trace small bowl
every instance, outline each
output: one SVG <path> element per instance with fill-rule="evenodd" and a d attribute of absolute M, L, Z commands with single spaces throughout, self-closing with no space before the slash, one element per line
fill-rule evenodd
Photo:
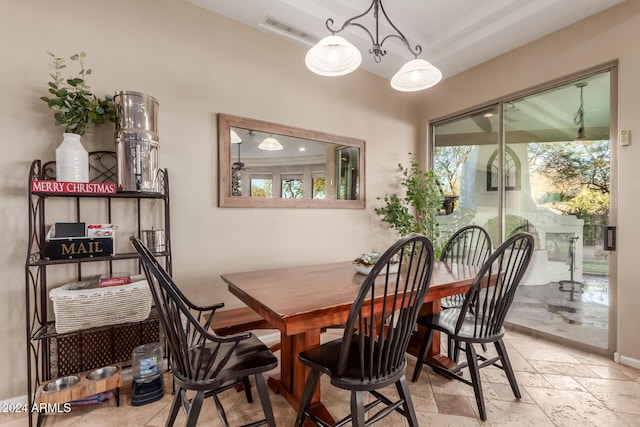
<path fill-rule="evenodd" d="M 86 377 L 89 380 L 95 381 L 99 380 L 103 380 L 110 377 L 114 376 L 119 370 L 119 368 L 115 366 L 108 366 L 102 368 L 96 369 L 90 372 Z"/>
<path fill-rule="evenodd" d="M 43 392 L 58 392 L 71 387 L 75 385 L 79 382 L 80 378 L 74 375 L 69 376 L 61 377 L 46 384 L 43 388 Z"/>
<path fill-rule="evenodd" d="M 367 275 L 370 273 L 374 266 L 375 265 L 364 266 L 366 265 L 359 264 L 354 262 L 352 265 L 356 272 L 360 274 Z M 390 265 L 389 270 L 389 274 L 397 273 L 398 271 L 399 264 L 395 263 Z M 380 274 L 386 274 L 387 270 L 386 268 L 381 270 Z"/>

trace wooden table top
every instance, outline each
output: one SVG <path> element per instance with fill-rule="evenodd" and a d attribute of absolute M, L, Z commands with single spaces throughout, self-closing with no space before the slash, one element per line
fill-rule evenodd
<path fill-rule="evenodd" d="M 343 262 L 283 268 L 227 274 L 220 276 L 228 285 L 229 291 L 288 336 L 344 322 L 357 293 L 366 276 L 356 273 L 350 261 Z M 472 267 L 435 261 L 426 302 L 462 292 L 470 285 L 479 269 Z"/>

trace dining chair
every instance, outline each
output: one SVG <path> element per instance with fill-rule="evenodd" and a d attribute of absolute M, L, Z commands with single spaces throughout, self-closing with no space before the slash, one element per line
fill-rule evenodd
<path fill-rule="evenodd" d="M 266 383 L 263 374 L 277 366 L 278 360 L 269 349 L 254 335 L 248 332 L 225 336 L 219 336 L 211 331 L 210 326 L 215 313 L 224 304 L 217 304 L 204 307 L 198 306 L 189 301 L 144 244 L 136 236 L 131 236 L 130 241 L 138 254 L 156 306 L 170 353 L 170 364 L 175 385 L 177 386 L 165 426 L 172 426 L 181 407 L 187 416 L 186 426 L 196 426 L 201 409 L 205 398 L 212 397 L 222 424 L 228 426 L 226 413 L 217 394 L 241 384 L 244 385 L 247 399 L 251 403 L 252 399 L 248 377 L 254 376 L 264 415 L 264 419 L 246 425 L 250 426 L 267 425 L 271 427 L 276 426 Z"/>
<path fill-rule="evenodd" d="M 464 304 L 459 308 L 455 308 L 419 317 L 417 323 L 426 329 L 412 378 L 413 382 L 417 381 L 424 363 L 431 366 L 434 371 L 472 386 L 481 419 L 486 421 L 486 415 L 479 369 L 492 365 L 504 370 L 515 397 L 519 400 L 521 396 L 503 339 L 505 331 L 503 325 L 507 313 L 511 305 L 517 288 L 529 264 L 534 247 L 534 237 L 527 233 L 518 233 L 508 239 L 487 259 L 478 272 L 465 296 Z M 425 356 L 431 345 L 434 332 L 445 333 L 459 345 L 464 342 L 466 361 L 448 369 L 432 364 Z M 498 356 L 488 358 L 476 353 L 473 344 L 494 343 Z M 469 367 L 470 380 L 460 374 L 460 370 Z"/>
<path fill-rule="evenodd" d="M 367 419 L 366 426 L 396 411 L 406 417 L 411 427 L 418 425 L 405 375 L 406 365 L 405 353 L 419 313 L 427 292 L 433 266 L 433 249 L 431 241 L 423 235 L 412 234 L 401 239 L 387 249 L 365 278 L 351 307 L 342 338 L 322 344 L 299 354 L 299 361 L 310 368 L 301 400 L 295 425 L 301 427 L 307 417 L 319 425 L 327 426 L 308 409 L 321 374 L 327 374 L 332 385 L 338 388 L 351 391 L 351 412 L 335 425 L 342 425 L 351 421 L 353 426 L 365 426 L 365 414 L 381 403 L 383 408 Z M 381 393 L 380 389 L 394 384 L 399 398 L 393 401 Z M 372 394 L 373 400 L 365 406 L 363 397 L 367 393 Z"/>
<path fill-rule="evenodd" d="M 492 253 L 492 245 L 491 238 L 488 232 L 480 226 L 471 224 L 461 228 L 454 233 L 446 243 L 439 260 L 446 262 L 480 267 Z M 441 306 L 443 310 L 461 307 L 464 301 L 465 294 L 457 294 L 441 299 Z M 458 358 L 458 347 L 450 336 L 448 339 L 448 357 L 457 362 Z M 482 347 L 485 352 L 487 349 L 484 343 Z"/>

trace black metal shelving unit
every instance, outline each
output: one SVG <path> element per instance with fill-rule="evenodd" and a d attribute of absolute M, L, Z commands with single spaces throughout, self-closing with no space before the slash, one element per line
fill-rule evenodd
<path fill-rule="evenodd" d="M 58 377 L 111 364 L 130 360 L 132 348 L 138 345 L 160 340 L 160 329 L 156 312 L 153 308 L 151 314 L 145 321 L 88 329 L 61 334 L 56 332 L 54 319 L 48 309 L 48 287 L 47 270 L 62 265 L 75 265 L 74 275 L 78 281 L 85 279 L 82 269 L 83 264 L 96 262 L 107 263 L 109 273 L 118 272 L 114 268 L 120 261 L 137 259 L 137 253 L 119 253 L 111 256 L 77 259 L 50 260 L 43 257 L 46 231 L 45 201 L 58 199 L 73 200 L 75 204 L 75 222 L 80 222 L 87 216 L 83 209 L 83 200 L 92 199 L 107 200 L 101 206 L 110 224 L 114 208 L 112 201 L 116 199 L 128 200 L 135 205 L 137 236 L 141 236 L 143 205 L 144 199 L 159 200 L 162 206 L 162 220 L 165 231 L 166 250 L 153 255 L 163 260 L 168 273 L 172 274 L 169 185 L 167 169 L 161 169 L 158 174 L 158 192 L 117 192 L 113 194 L 92 194 L 32 192 L 32 180 L 55 180 L 55 162 L 43 163 L 39 160 L 34 160 L 31 165 L 28 183 L 29 233 L 25 272 L 27 384 L 28 408 L 32 408 L 39 385 Z M 116 182 L 117 165 L 115 153 L 108 151 L 89 152 L 90 182 Z M 33 425 L 33 413 L 29 418 L 29 427 Z M 56 363 L 56 368 L 52 370 L 52 358 Z"/>

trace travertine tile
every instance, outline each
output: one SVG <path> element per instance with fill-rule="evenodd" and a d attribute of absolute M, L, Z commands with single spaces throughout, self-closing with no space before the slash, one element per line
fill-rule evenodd
<path fill-rule="evenodd" d="M 421 426 L 440 427 L 477 427 L 483 424 L 475 418 L 471 418 L 453 415 L 443 414 L 418 414 L 418 421 Z"/>
<path fill-rule="evenodd" d="M 588 368 L 593 371 L 601 378 L 607 379 L 628 380 L 633 381 L 637 377 L 629 375 L 622 370 L 616 367 L 606 366 L 599 366 L 589 365 Z"/>
<path fill-rule="evenodd" d="M 519 384 L 518 388 L 522 397 L 519 400 L 515 397 L 512 389 L 509 384 L 495 383 L 489 383 L 497 395 L 499 400 L 508 401 L 527 403 L 531 404 L 535 404 L 535 403 L 528 393 L 525 387 Z"/>
<path fill-rule="evenodd" d="M 614 411 L 630 414 L 640 414 L 640 384 L 633 381 L 628 381 L 604 379 L 584 378 L 577 378 L 578 381 L 592 394 L 606 405 L 610 409 Z"/>
<path fill-rule="evenodd" d="M 508 349 L 507 353 L 513 369 L 515 371 L 537 372 L 535 369 L 528 360 L 524 357 L 514 348 Z"/>
<path fill-rule="evenodd" d="M 634 414 L 630 414 L 618 413 L 617 416 L 621 419 L 626 422 L 626 424 L 633 427 L 638 426 L 640 425 L 640 415 Z"/>
<path fill-rule="evenodd" d="M 587 377 L 600 378 L 597 374 L 588 367 L 577 362 L 573 363 L 555 362 L 549 361 L 529 360 L 530 364 L 535 368 L 537 372 L 544 374 L 550 374 L 569 375 L 575 377 Z"/>
<path fill-rule="evenodd" d="M 617 427 L 624 426 L 625 422 L 614 412 L 608 409 L 592 407 L 584 407 L 578 402 L 574 402 L 574 406 L 573 410 L 569 410 L 565 407 L 550 405 L 540 405 L 541 408 L 553 422 L 557 427 L 572 427 L 579 426 L 584 427 L 588 426 L 593 427 Z"/>
<path fill-rule="evenodd" d="M 456 415 L 468 417 L 474 417 L 474 413 L 466 397 L 454 395 L 446 395 L 436 394 L 434 395 L 438 410 L 440 414 Z"/>
<path fill-rule="evenodd" d="M 541 343 L 542 344 L 534 344 L 524 341 L 516 341 L 512 343 L 513 347 L 531 363 L 531 361 L 540 361 L 555 362 L 579 364 L 579 360 L 564 349 L 560 348 L 557 346 Z"/>
<path fill-rule="evenodd" d="M 542 374 L 531 372 L 524 372 L 515 372 L 516 379 L 518 384 L 524 386 L 547 387 L 552 387 L 545 379 Z M 505 372 L 501 369 L 494 367 L 487 367 L 481 370 L 488 382 L 495 383 L 508 384 L 508 379 Z"/>
<path fill-rule="evenodd" d="M 485 407 L 487 415 L 487 420 L 481 425 L 490 426 L 537 427 L 550 427 L 554 425 L 545 413 L 536 405 L 519 402 L 509 402 L 489 399 L 485 399 Z M 477 407 L 474 407 L 474 411 L 478 417 Z"/>
<path fill-rule="evenodd" d="M 589 392 L 564 390 L 560 390 L 547 388 L 527 387 L 527 391 L 536 403 L 541 406 L 549 406 L 563 408 L 570 411 L 575 410 L 579 407 L 591 407 L 605 409 L 605 405 L 601 402 Z"/>
<path fill-rule="evenodd" d="M 587 391 L 583 386 L 572 377 L 567 375 L 547 374 L 543 374 L 544 379 L 555 389 L 575 391 Z"/>

